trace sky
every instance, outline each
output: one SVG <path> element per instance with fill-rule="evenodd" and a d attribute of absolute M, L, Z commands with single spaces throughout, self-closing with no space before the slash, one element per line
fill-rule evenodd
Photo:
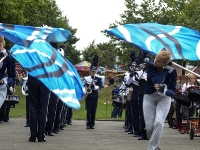
<path fill-rule="evenodd" d="M 78 39 L 79 37 L 81 39 L 76 43 L 76 47 L 78 50 L 82 50 L 87 47 L 94 40 L 95 40 L 95 44 L 101 43 L 109 41 L 109 37 L 108 39 L 101 31 L 109 28 L 109 25 L 115 22 L 115 20 L 120 21 L 120 14 L 122 14 L 126 8 L 124 4 L 124 0 L 56 0 L 56 2 L 65 17 L 66 15 L 69 20 L 69 25 L 73 28 L 74 28 L 78 29 L 75 35 Z"/>

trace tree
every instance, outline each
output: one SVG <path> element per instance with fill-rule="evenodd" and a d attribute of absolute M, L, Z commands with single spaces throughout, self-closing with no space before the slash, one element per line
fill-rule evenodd
<path fill-rule="evenodd" d="M 1 14 L 0 15 L 0 21 L 1 23 L 14 24 L 18 24 L 30 26 L 41 26 L 46 25 L 51 27 L 55 27 L 67 29 L 71 31 L 72 35 L 72 39 L 66 42 L 59 44 L 63 44 L 67 47 L 68 55 L 70 52 L 69 58 L 67 58 L 73 62 L 77 62 L 81 59 L 77 57 L 79 53 L 76 49 L 74 45 L 79 40 L 75 35 L 77 29 L 73 29 L 69 24 L 69 21 L 66 16 L 62 16 L 62 12 L 61 11 L 56 4 L 55 0 L 17 0 L 19 1 L 13 0 L 1 0 L 0 3 Z M 7 49 L 10 49 L 13 44 L 7 41 L 8 44 L 6 46 Z"/>
<path fill-rule="evenodd" d="M 93 39 L 92 43 L 88 44 L 90 45 L 82 51 L 83 59 L 89 62 L 91 62 L 94 55 L 97 54 L 99 56 L 99 60 L 98 65 L 101 66 L 106 67 L 107 65 L 107 68 L 112 69 L 113 69 L 115 62 L 116 64 L 116 60 L 117 52 L 118 50 L 114 44 L 109 42 L 101 43 L 100 43 L 96 45 L 94 40 Z"/>

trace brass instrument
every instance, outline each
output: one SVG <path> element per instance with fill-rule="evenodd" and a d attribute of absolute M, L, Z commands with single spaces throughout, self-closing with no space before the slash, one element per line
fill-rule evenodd
<path fill-rule="evenodd" d="M 95 77 L 96 76 L 92 76 L 93 78 L 91 82 L 87 88 L 86 91 L 86 93 L 83 98 L 85 100 L 90 93 L 92 93 L 91 85 L 93 84 Z"/>

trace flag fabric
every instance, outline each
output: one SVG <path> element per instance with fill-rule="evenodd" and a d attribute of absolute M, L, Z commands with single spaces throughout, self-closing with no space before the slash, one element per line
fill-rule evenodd
<path fill-rule="evenodd" d="M 72 35 L 70 31 L 69 30 L 65 30 L 62 28 L 43 27 L 39 27 L 27 26 L 17 25 L 0 23 L 0 31 L 3 36 L 12 42 L 16 44 L 28 47 L 35 39 L 42 39 L 47 41 L 48 42 L 64 42 L 70 39 L 71 39 Z"/>
<path fill-rule="evenodd" d="M 66 104 L 70 107 L 76 109 L 80 109 L 80 104 L 79 102 L 82 98 L 85 93 L 85 89 L 79 75 L 73 65 L 47 42 L 60 42 L 67 41 L 71 36 L 71 32 L 60 28 L 55 30 L 51 30 L 49 33 L 41 31 L 47 29 L 37 29 L 41 32 L 36 35 L 30 32 L 34 32 L 33 27 L 20 26 L 20 28 L 16 28 L 13 24 L 12 27 L 14 26 L 11 30 L 0 27 L 0 35 L 2 35 L 9 40 L 16 44 L 10 49 L 11 54 L 27 71 L 31 76 L 35 77 L 39 80 L 50 90 L 54 93 Z M 27 37 L 35 35 L 32 39 Z M 65 35 L 68 31 L 69 35 Z"/>
<path fill-rule="evenodd" d="M 115 36 L 120 39 L 128 42 L 136 46 L 142 50 L 150 54 L 156 55 L 163 48 L 171 50 L 172 54 L 172 60 L 188 59 L 189 60 L 199 60 L 200 58 L 200 34 L 198 31 L 188 28 L 182 26 L 164 25 L 156 23 L 143 23 L 139 24 L 126 24 L 118 26 L 114 28 L 105 30 L 105 32 L 111 35 Z"/>

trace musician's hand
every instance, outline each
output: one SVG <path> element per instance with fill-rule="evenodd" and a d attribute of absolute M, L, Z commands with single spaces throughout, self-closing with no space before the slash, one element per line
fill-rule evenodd
<path fill-rule="evenodd" d="M 157 92 L 159 89 L 159 84 L 155 84 L 154 87 Z"/>
<path fill-rule="evenodd" d="M 16 92 L 15 88 L 11 87 L 10 88 L 10 92 L 12 93 Z"/>
<path fill-rule="evenodd" d="M 3 85 L 4 84 L 4 80 L 0 80 L 0 85 Z"/>
<path fill-rule="evenodd" d="M 158 92 L 164 92 L 165 86 L 166 85 L 160 84 L 159 83 L 159 87 Z"/>

